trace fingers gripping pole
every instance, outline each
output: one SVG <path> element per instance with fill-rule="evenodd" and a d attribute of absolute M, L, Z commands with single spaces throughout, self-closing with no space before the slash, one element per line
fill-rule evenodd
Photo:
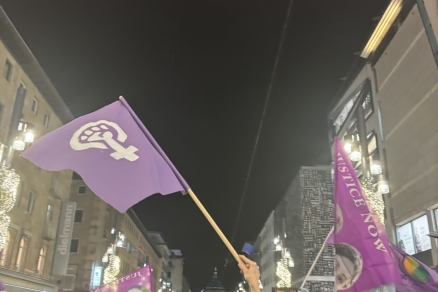
<path fill-rule="evenodd" d="M 187 189 L 190 196 L 199 208 L 209 222 L 222 240 L 223 242 L 231 253 L 238 263 L 242 262 L 239 257 L 237 253 L 228 240 L 225 236 L 212 218 L 194 193 L 191 189 Z"/>

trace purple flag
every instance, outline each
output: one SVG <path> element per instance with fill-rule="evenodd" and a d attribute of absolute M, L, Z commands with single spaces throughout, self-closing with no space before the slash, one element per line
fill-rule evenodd
<path fill-rule="evenodd" d="M 145 267 L 137 270 L 115 280 L 107 284 L 90 291 L 91 292 L 154 292 L 153 275 L 151 265 Z"/>
<path fill-rule="evenodd" d="M 5 289 L 5 287 L 2 281 L 0 279 L 0 291 L 4 291 Z"/>
<path fill-rule="evenodd" d="M 401 281 L 400 275 L 391 254 L 387 237 L 383 226 L 380 222 L 376 213 L 369 207 L 351 162 L 344 150 L 341 139 L 335 138 L 335 192 L 334 196 L 335 206 L 335 233 L 334 238 L 336 254 L 335 259 L 335 284 L 337 291 L 358 292 L 381 286 L 387 284 Z"/>
<path fill-rule="evenodd" d="M 390 242 L 390 246 L 392 250 L 393 257 L 399 268 L 402 279 L 403 279 L 401 283 L 396 283 L 396 292 L 438 292 L 438 273 L 433 270 L 422 263 L 418 260 L 411 256 L 407 254 L 391 243 Z"/>
<path fill-rule="evenodd" d="M 72 169 L 80 175 L 93 192 L 120 212 L 124 212 L 132 206 L 147 197 L 156 193 L 160 193 L 164 195 L 180 191 L 184 193 L 189 189 L 188 185 L 124 99 L 120 100 L 87 115 L 80 117 L 37 140 L 37 141 L 21 155 L 45 170 L 56 171 L 67 169 Z"/>

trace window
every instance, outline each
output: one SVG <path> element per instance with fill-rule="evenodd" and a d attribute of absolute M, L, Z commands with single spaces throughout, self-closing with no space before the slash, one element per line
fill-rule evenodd
<path fill-rule="evenodd" d="M 77 210 L 75 211 L 75 215 L 74 222 L 77 223 L 81 223 L 82 221 L 83 214 L 83 210 Z"/>
<path fill-rule="evenodd" d="M 6 60 L 4 67 L 3 74 L 6 80 L 10 81 L 10 79 L 12 71 L 12 65 L 9 60 Z"/>
<path fill-rule="evenodd" d="M 11 231 L 9 230 L 8 230 L 6 239 L 4 247 L 2 251 L 1 252 L 0 265 L 4 267 L 6 266 L 8 256 L 10 252 L 11 235 Z"/>
<path fill-rule="evenodd" d="M 29 242 L 29 238 L 25 237 L 22 237 L 20 241 L 18 250 L 16 263 L 17 267 L 18 270 L 22 270 L 24 266 L 26 258 Z"/>
<path fill-rule="evenodd" d="M 397 243 L 399 247 L 409 255 L 413 255 L 421 252 L 426 251 L 431 249 L 431 241 L 429 235 L 429 229 L 427 215 L 424 215 L 412 221 L 397 228 Z"/>
<path fill-rule="evenodd" d="M 84 195 L 86 191 L 86 186 L 82 186 L 84 185 L 78 187 L 78 194 L 80 195 Z"/>
<path fill-rule="evenodd" d="M 50 115 L 46 113 L 44 116 L 44 119 L 43 123 L 45 128 L 48 128 L 50 120 Z"/>
<path fill-rule="evenodd" d="M 35 199 L 35 194 L 32 190 L 29 194 L 29 198 L 27 207 L 26 212 L 28 213 L 32 213 L 34 205 Z"/>
<path fill-rule="evenodd" d="M 46 221 L 48 222 L 52 222 L 53 218 L 53 206 L 49 204 L 47 208 Z"/>
<path fill-rule="evenodd" d="M 77 253 L 78 251 L 79 243 L 79 239 L 72 239 L 71 242 L 70 252 L 73 253 Z"/>
<path fill-rule="evenodd" d="M 171 272 L 167 272 L 167 278 L 170 279 L 171 277 Z"/>
<path fill-rule="evenodd" d="M 434 213 L 435 217 L 435 220 L 437 228 L 438 230 L 438 209 L 435 209 Z"/>
<path fill-rule="evenodd" d="M 35 97 L 32 102 L 32 106 L 31 108 L 32 112 L 36 115 L 38 111 L 38 101 Z"/>
<path fill-rule="evenodd" d="M 40 250 L 38 259 L 37 270 L 39 276 L 43 275 L 45 264 L 47 249 L 48 248 L 44 245 L 43 244 Z"/>

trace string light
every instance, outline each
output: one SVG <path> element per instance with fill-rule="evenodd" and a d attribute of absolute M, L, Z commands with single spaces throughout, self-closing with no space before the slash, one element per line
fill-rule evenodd
<path fill-rule="evenodd" d="M 287 264 L 287 260 L 283 259 L 277 262 L 276 276 L 277 275 L 280 279 L 277 283 L 277 288 L 290 288 L 291 286 L 291 274 L 288 269 Z"/>
<path fill-rule="evenodd" d="M 0 169 L 0 214 L 6 213 L 10 211 L 13 207 L 15 205 L 18 187 L 20 182 L 20 178 L 18 174 L 16 174 L 14 170 L 10 168 L 5 166 L 1 166 Z"/>
<path fill-rule="evenodd" d="M 18 174 L 16 174 L 14 170 L 10 168 L 5 166 L 1 166 L 0 169 L 0 251 L 3 250 L 6 243 L 9 225 L 10 225 L 10 217 L 6 215 L 15 205 L 18 187 L 20 182 L 20 178 Z"/>
<path fill-rule="evenodd" d="M 363 178 L 361 181 L 362 188 L 372 208 L 377 214 L 380 220 L 383 225 L 386 223 L 384 223 L 385 217 L 384 219 L 385 206 L 382 197 L 380 193 L 374 191 L 374 187 L 373 180 L 372 178 Z"/>
<path fill-rule="evenodd" d="M 7 215 L 3 213 L 4 214 L 0 214 L 0 250 L 4 250 L 3 249 L 5 246 L 7 238 L 8 230 L 8 228 L 10 224 L 10 217 Z"/>
<path fill-rule="evenodd" d="M 104 273 L 104 277 L 103 281 L 105 285 L 106 284 L 113 281 L 117 279 L 117 275 L 119 274 L 120 270 L 120 259 L 118 256 L 112 255 L 109 258 L 109 263 L 107 268 L 105 269 Z"/>

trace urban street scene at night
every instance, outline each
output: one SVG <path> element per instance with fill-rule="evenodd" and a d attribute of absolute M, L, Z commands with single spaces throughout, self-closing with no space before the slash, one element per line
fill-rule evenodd
<path fill-rule="evenodd" d="M 438 292 L 438 0 L 234 0 L 162 0 L 127 0 L 23 1 L 1 0 L 0 5 L 0 291 L 11 292 L 369 292 Z"/>

